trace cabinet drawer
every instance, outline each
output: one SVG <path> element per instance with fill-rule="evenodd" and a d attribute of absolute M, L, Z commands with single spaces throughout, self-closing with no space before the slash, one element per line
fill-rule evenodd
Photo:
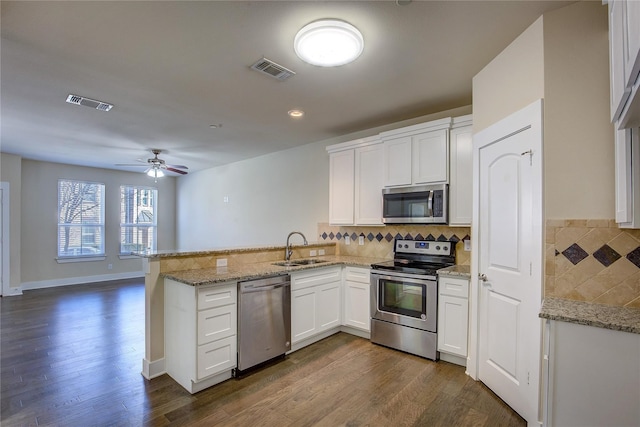
<path fill-rule="evenodd" d="M 331 267 L 314 269 L 309 271 L 296 272 L 291 274 L 291 286 L 292 290 L 307 288 L 336 281 L 341 281 L 341 266 Z"/>
<path fill-rule="evenodd" d="M 197 379 L 199 380 L 215 374 L 217 374 L 235 367 L 237 356 L 237 336 L 230 337 L 215 341 L 198 347 L 197 356 Z"/>
<path fill-rule="evenodd" d="M 234 284 L 215 286 L 210 286 L 203 288 L 199 288 L 197 297 L 198 299 L 197 309 L 200 310 L 237 303 L 237 283 L 232 283 Z"/>
<path fill-rule="evenodd" d="M 454 278 L 445 276 L 440 276 L 438 280 L 439 290 L 439 295 L 446 295 L 465 298 L 468 298 L 468 293 L 469 281 L 465 279 Z"/>
<path fill-rule="evenodd" d="M 349 267 L 345 267 L 345 279 L 348 281 L 364 283 L 369 284 L 370 282 L 370 270 L 367 268 Z"/>
<path fill-rule="evenodd" d="M 197 335 L 198 345 L 200 345 L 217 340 L 231 336 L 236 334 L 237 328 L 236 304 L 233 304 L 201 311 L 198 312 Z"/>

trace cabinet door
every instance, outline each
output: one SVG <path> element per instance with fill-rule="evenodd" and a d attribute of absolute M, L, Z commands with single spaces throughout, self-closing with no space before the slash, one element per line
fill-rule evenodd
<path fill-rule="evenodd" d="M 625 5 L 623 1 L 610 1 L 608 4 L 609 16 L 609 39 L 610 45 L 609 49 L 610 71 L 610 86 L 611 118 L 612 122 L 617 120 L 622 112 L 630 93 L 630 89 L 626 84 L 624 59 L 627 48 L 626 44 L 625 19 Z"/>
<path fill-rule="evenodd" d="M 447 295 L 441 295 L 438 305 L 438 350 L 463 357 L 467 357 L 468 304 L 468 300 L 465 298 L 452 297 Z"/>
<path fill-rule="evenodd" d="M 626 85 L 629 89 L 634 85 L 640 72 L 640 1 L 636 0 L 628 0 L 624 2 L 625 9 L 624 12 L 625 18 L 626 42 L 624 56 L 624 61 L 626 81 Z"/>
<path fill-rule="evenodd" d="M 412 144 L 411 137 L 405 137 L 384 141 L 384 186 L 391 186 L 410 185 L 412 178 L 411 171 L 412 163 L 411 159 L 412 153 Z"/>
<path fill-rule="evenodd" d="M 197 335 L 198 345 L 200 345 L 220 339 L 236 335 L 237 329 L 237 323 L 236 304 L 199 311 L 198 314 L 197 327 L 198 331 Z"/>
<path fill-rule="evenodd" d="M 448 139 L 448 130 L 445 129 L 412 136 L 412 184 L 444 183 L 448 182 L 449 148 Z"/>
<path fill-rule="evenodd" d="M 350 326 L 358 328 L 366 331 L 370 331 L 370 284 L 350 281 L 345 281 L 344 304 L 344 324 Z"/>
<path fill-rule="evenodd" d="M 450 133 L 450 165 L 449 208 L 449 226 L 470 226 L 472 217 L 472 126 L 465 126 L 465 127 L 453 129 Z"/>
<path fill-rule="evenodd" d="M 354 150 L 346 150 L 330 154 L 330 181 L 329 220 L 330 224 L 351 225 L 354 223 Z"/>
<path fill-rule="evenodd" d="M 297 343 L 303 339 L 311 336 L 318 332 L 316 307 L 318 305 L 315 287 L 311 287 L 297 290 L 292 290 L 291 295 L 291 327 L 292 343 Z"/>
<path fill-rule="evenodd" d="M 382 144 L 378 144 L 356 149 L 355 154 L 355 225 L 382 225 L 382 189 L 384 185 L 383 176 L 384 149 Z"/>
<path fill-rule="evenodd" d="M 341 290 L 340 281 L 335 282 L 315 287 L 317 300 L 316 311 L 318 328 L 317 332 L 321 332 L 340 325 L 341 323 L 341 294 L 340 296 Z"/>
<path fill-rule="evenodd" d="M 212 375 L 218 374 L 233 368 L 236 366 L 237 352 L 237 338 L 235 335 L 206 344 L 198 347 L 197 356 L 197 381 Z"/>

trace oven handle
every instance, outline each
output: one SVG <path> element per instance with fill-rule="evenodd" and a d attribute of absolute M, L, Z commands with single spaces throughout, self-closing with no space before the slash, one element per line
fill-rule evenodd
<path fill-rule="evenodd" d="M 430 284 L 428 282 L 433 282 L 434 284 L 438 281 L 434 276 L 430 276 L 411 274 L 390 272 L 380 273 L 376 272 L 376 270 L 372 270 L 370 276 L 373 284 L 374 283 L 381 279 L 394 280 L 401 279 L 409 283 L 424 284 Z"/>

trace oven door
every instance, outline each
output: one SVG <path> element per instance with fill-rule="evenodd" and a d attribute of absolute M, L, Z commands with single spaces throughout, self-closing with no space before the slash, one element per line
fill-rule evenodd
<path fill-rule="evenodd" d="M 379 273 L 372 270 L 371 279 L 372 288 L 371 299 L 372 318 L 436 333 L 437 319 L 437 283 L 435 279 L 428 279 L 392 272 Z"/>

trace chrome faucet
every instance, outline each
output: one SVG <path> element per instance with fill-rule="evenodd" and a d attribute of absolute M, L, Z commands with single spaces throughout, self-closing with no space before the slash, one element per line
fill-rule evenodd
<path fill-rule="evenodd" d="M 289 261 L 293 251 L 291 250 L 290 245 L 290 237 L 294 234 L 298 234 L 303 238 L 303 242 L 305 246 L 308 245 L 307 239 L 306 238 L 302 233 L 297 231 L 292 231 L 294 232 L 289 233 L 288 237 L 287 237 L 285 253 L 285 261 Z"/>

